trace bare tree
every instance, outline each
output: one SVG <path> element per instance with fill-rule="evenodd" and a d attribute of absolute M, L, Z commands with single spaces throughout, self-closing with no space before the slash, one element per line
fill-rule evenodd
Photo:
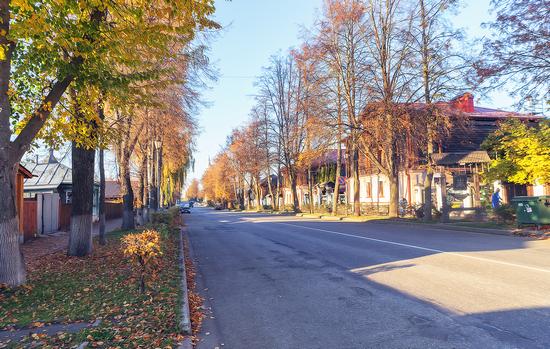
<path fill-rule="evenodd" d="M 293 199 L 293 206 L 295 211 L 299 211 L 299 202 L 297 192 L 298 161 L 305 147 L 306 131 L 306 118 L 299 104 L 304 92 L 300 72 L 297 68 L 293 58 L 289 56 L 273 56 L 269 67 L 265 68 L 263 73 L 258 82 L 259 90 L 259 96 L 265 100 L 274 125 L 274 135 L 277 141 L 277 147 L 280 151 L 278 160 L 285 170 L 288 177 Z"/>
<path fill-rule="evenodd" d="M 417 144 L 425 142 L 424 151 L 426 162 L 426 177 L 424 183 L 424 219 L 428 221 L 432 220 L 432 184 L 434 173 L 434 166 L 432 159 L 435 143 L 448 135 L 452 127 L 460 127 L 460 119 L 454 118 L 456 114 L 450 111 L 445 104 L 437 104 L 441 101 L 448 100 L 462 90 L 465 81 L 463 77 L 467 76 L 468 60 L 458 49 L 457 43 L 464 38 L 461 32 L 453 29 L 445 19 L 445 15 L 457 6 L 458 0 L 418 0 L 418 8 L 412 32 L 414 39 L 413 49 L 416 53 L 418 65 L 417 73 L 422 83 L 417 88 L 418 99 L 423 102 L 416 115 L 426 121 L 426 132 L 419 132 L 421 136 L 416 139 Z"/>
<path fill-rule="evenodd" d="M 477 82 L 490 90 L 508 88 L 512 94 L 531 99 L 544 98 L 543 103 L 548 103 L 550 74 L 550 10 L 550 0 L 492 0 L 491 3 L 496 14 L 496 19 L 488 25 L 494 35 L 484 40 L 483 51 L 479 58 L 474 65 L 477 71 Z"/>
<path fill-rule="evenodd" d="M 405 149 L 408 131 L 412 129 L 411 123 L 415 120 L 409 117 L 404 106 L 411 101 L 412 92 L 411 85 L 414 77 L 410 72 L 413 42 L 411 32 L 413 13 L 399 0 L 369 0 L 367 4 L 367 25 L 368 31 L 366 35 L 370 59 L 368 78 L 370 82 L 369 90 L 372 102 L 367 106 L 363 115 L 362 126 L 361 149 L 374 167 L 388 178 L 390 186 L 389 216 L 394 217 L 398 215 L 399 195 L 399 188 L 398 184 L 399 172 L 406 155 Z"/>
<path fill-rule="evenodd" d="M 361 215 L 359 195 L 359 150 L 362 136 L 361 125 L 361 115 L 368 100 L 369 87 L 367 74 L 369 61 L 369 53 L 366 38 L 367 29 L 365 20 L 366 8 L 362 1 L 354 0 L 328 0 L 325 4 L 323 16 L 316 24 L 314 44 L 318 55 L 318 63 L 324 66 L 320 70 L 324 71 L 325 77 L 323 85 L 328 93 L 332 96 L 332 105 L 329 109 L 332 116 L 332 122 L 336 127 L 338 132 L 335 140 L 338 150 L 338 158 L 341 165 L 341 143 L 345 140 L 347 152 L 351 154 L 351 173 L 353 184 L 353 209 L 354 215 Z M 335 193 L 338 198 L 338 187 L 335 187 Z"/>

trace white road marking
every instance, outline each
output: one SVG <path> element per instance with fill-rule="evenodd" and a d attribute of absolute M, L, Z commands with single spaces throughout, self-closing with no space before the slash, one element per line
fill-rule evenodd
<path fill-rule="evenodd" d="M 308 227 L 300 225 L 285 223 L 277 223 L 279 224 L 291 226 L 306 229 L 319 231 L 332 234 L 344 236 L 366 240 L 393 245 L 432 252 L 440 253 L 487 262 L 520 268 L 526 269 L 539 272 L 550 273 L 550 270 L 526 265 L 507 262 L 488 258 L 473 256 L 465 254 L 455 252 L 451 252 L 437 249 L 402 243 L 392 241 L 373 238 L 351 234 L 344 233 L 328 230 L 316 228 Z"/>

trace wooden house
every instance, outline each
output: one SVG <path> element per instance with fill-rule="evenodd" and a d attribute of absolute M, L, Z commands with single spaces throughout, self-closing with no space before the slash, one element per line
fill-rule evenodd
<path fill-rule="evenodd" d="M 35 177 L 25 179 L 24 195 L 27 206 L 36 206 L 36 234 L 45 234 L 60 231 L 68 231 L 70 228 L 70 222 L 72 198 L 72 172 L 71 168 L 59 162 L 55 157 L 52 150 L 47 159 L 34 163 L 28 166 Z M 94 187 L 93 210 L 94 219 L 98 219 L 99 189 L 99 184 L 95 183 Z"/>

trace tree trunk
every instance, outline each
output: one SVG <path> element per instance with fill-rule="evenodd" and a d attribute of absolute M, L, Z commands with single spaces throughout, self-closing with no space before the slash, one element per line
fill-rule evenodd
<path fill-rule="evenodd" d="M 91 253 L 92 249 L 92 225 L 93 203 L 94 181 L 95 149 L 87 149 L 79 147 L 74 141 L 72 144 L 72 181 L 73 179 L 72 196 L 71 229 L 69 239 L 68 256 L 85 256 Z"/>
<path fill-rule="evenodd" d="M 313 213 L 314 211 L 313 189 L 311 166 L 308 166 L 308 187 L 309 205 L 309 209 L 310 213 Z"/>
<path fill-rule="evenodd" d="M 159 149 L 158 150 L 157 158 L 158 164 L 157 171 L 158 169 L 157 180 L 157 206 L 159 209 L 163 207 L 164 207 L 164 193 L 162 189 L 163 188 L 162 183 L 163 185 L 163 154 L 162 149 L 163 147 L 161 142 Z"/>
<path fill-rule="evenodd" d="M 153 213 L 158 209 L 157 194 L 156 182 L 157 174 L 157 160 L 156 151 L 154 146 L 154 142 L 151 142 L 151 148 L 150 167 L 150 171 L 151 177 L 150 175 L 149 198 L 149 208 Z"/>
<path fill-rule="evenodd" d="M 476 173 L 473 174 L 473 205 L 475 209 L 475 216 L 476 220 L 481 220 L 482 216 L 481 205 L 481 192 L 480 181 L 480 177 L 476 166 Z"/>
<path fill-rule="evenodd" d="M 19 231 L 17 210 L 16 205 L 16 176 L 18 164 L 9 163 L 9 159 L 2 159 L 0 163 L 0 194 L 4 199 L 0 201 L 0 284 L 5 284 L 14 287 L 24 284 L 26 281 L 26 274 L 23 256 L 20 250 L 19 241 Z M 7 153 L 1 156 L 8 155 Z"/>
<path fill-rule="evenodd" d="M 433 168 L 432 155 L 434 151 L 433 142 L 434 125 L 432 125 L 431 96 L 430 73 L 429 35 L 427 31 L 428 25 L 428 20 L 426 12 L 424 0 L 420 0 L 420 21 L 422 37 L 422 71 L 424 90 L 424 100 L 428 113 L 428 118 L 427 131 L 428 135 L 427 146 L 427 165 L 426 178 L 424 182 L 424 205 L 423 209 L 424 213 L 424 221 L 432 221 L 432 194 Z"/>
<path fill-rule="evenodd" d="M 353 216 L 361 216 L 360 194 L 360 190 L 359 167 L 359 163 L 358 159 L 359 155 L 358 149 L 354 148 L 353 151 L 353 184 L 354 182 L 353 191 Z"/>
<path fill-rule="evenodd" d="M 9 40 L 10 22 L 10 1 L 1 1 L 0 6 L 0 46 L 4 56 L 0 61 L 0 193 L 2 200 L 0 200 L 0 283 L 15 287 L 26 283 L 26 275 L 23 257 L 20 251 L 19 240 L 19 230 L 16 200 L 16 176 L 18 169 L 18 162 L 23 153 L 18 149 L 13 149 L 10 141 L 11 135 L 10 121 L 12 111 L 8 93 L 11 71 L 11 59 L 15 44 Z M 13 154 L 20 151 L 21 155 Z"/>
<path fill-rule="evenodd" d="M 281 178 L 280 165 L 278 165 L 277 172 L 277 179 L 275 195 L 276 196 L 275 200 L 277 209 L 280 210 L 282 205 L 284 210 L 284 194 L 283 197 L 283 201 L 281 202 L 279 197 L 281 190 Z"/>
<path fill-rule="evenodd" d="M 245 210 L 246 206 L 245 201 L 245 185 L 244 181 L 240 180 L 239 183 L 239 207 L 241 210 Z"/>
<path fill-rule="evenodd" d="M 390 194 L 389 209 L 388 213 L 389 217 L 398 217 L 399 211 L 399 178 L 398 174 L 393 173 L 393 174 L 389 176 L 390 188 Z"/>
<path fill-rule="evenodd" d="M 338 134 L 337 139 L 338 143 L 337 150 L 336 178 L 335 183 L 333 196 L 332 211 L 332 215 L 338 215 L 338 206 L 340 186 L 339 181 L 341 175 L 342 159 L 342 97 L 340 80 L 338 77 L 337 82 L 337 95 L 338 99 L 337 116 L 337 126 Z"/>
<path fill-rule="evenodd" d="M 434 174 L 431 165 L 428 165 L 426 176 L 424 183 L 424 205 L 423 209 L 424 213 L 423 221 L 431 221 L 433 217 L 432 216 L 432 208 L 433 204 L 432 199 L 432 183 Z"/>
<path fill-rule="evenodd" d="M 291 188 L 293 200 L 293 207 L 295 213 L 300 212 L 299 203 L 297 192 L 297 184 L 295 175 L 291 175 L 290 177 L 291 183 Z"/>
<path fill-rule="evenodd" d="M 261 196 L 262 192 L 260 183 L 259 178 L 260 177 L 256 177 L 254 180 L 255 184 L 256 202 L 256 210 L 258 211 L 262 211 L 263 209 L 262 203 L 261 200 L 262 199 Z"/>
<path fill-rule="evenodd" d="M 150 190 L 149 181 L 149 156 L 147 150 L 145 150 L 144 168 L 141 169 L 144 173 L 144 190 L 142 195 L 143 213 L 143 217 L 144 223 L 149 222 L 150 220 L 149 211 L 150 213 L 149 188 Z"/>
<path fill-rule="evenodd" d="M 442 172 L 440 177 L 441 193 L 442 198 L 441 221 L 443 223 L 448 223 L 449 221 L 449 208 L 447 202 L 447 194 L 446 181 L 446 177 L 444 172 Z"/>
<path fill-rule="evenodd" d="M 272 208 L 274 211 L 278 210 L 275 200 L 271 178 L 271 176 L 268 171 L 267 181 L 268 187 L 268 191 L 271 198 L 271 204 Z"/>
<path fill-rule="evenodd" d="M 105 212 L 105 179 L 104 156 L 104 149 L 100 147 L 99 152 L 99 163 L 100 181 L 99 204 L 98 210 L 99 220 L 99 241 L 100 245 L 106 245 L 105 232 L 106 219 Z"/>
<path fill-rule="evenodd" d="M 140 219 L 139 225 L 144 225 L 147 221 L 147 214 L 146 210 L 147 204 L 147 157 L 148 159 L 147 152 L 146 148 L 143 152 L 143 157 L 142 162 L 140 168 L 139 197 L 140 201 L 140 206 L 138 210 L 138 216 Z"/>
<path fill-rule="evenodd" d="M 342 164 L 341 157 L 341 145 L 340 141 L 339 141 L 337 153 L 336 175 L 336 179 L 335 181 L 333 197 L 332 210 L 332 215 L 337 215 L 338 213 L 338 206 L 339 196 L 340 186 L 339 181 L 341 174 L 341 168 Z"/>
<path fill-rule="evenodd" d="M 123 154 L 123 158 L 120 163 L 121 178 L 123 201 L 123 216 L 122 229 L 135 229 L 134 212 L 134 195 L 133 190 L 131 185 L 131 181 L 129 161 L 129 154 Z"/>

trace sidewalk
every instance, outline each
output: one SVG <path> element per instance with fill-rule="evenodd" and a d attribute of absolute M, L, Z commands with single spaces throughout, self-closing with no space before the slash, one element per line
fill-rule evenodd
<path fill-rule="evenodd" d="M 38 261 L 40 257 L 66 249 L 68 244 L 69 234 L 68 232 L 57 232 L 57 233 L 42 235 L 35 239 L 21 245 L 21 250 L 27 263 L 34 261 Z M 122 220 L 121 218 L 107 221 L 106 224 L 106 234 L 115 230 L 120 229 Z M 99 225 L 97 222 L 92 225 L 92 232 L 93 236 L 97 236 L 99 233 Z"/>

